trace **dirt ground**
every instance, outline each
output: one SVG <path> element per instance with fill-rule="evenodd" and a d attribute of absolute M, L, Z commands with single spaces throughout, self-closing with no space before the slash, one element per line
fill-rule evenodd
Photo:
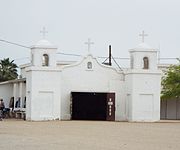
<path fill-rule="evenodd" d="M 32 122 L 16 120 L 5 120 L 0 122 L 0 150 L 170 150 L 180 150 L 180 122 L 173 122 L 147 123 L 139 123 L 117 122 L 88 121 L 60 121 L 38 122 Z"/>

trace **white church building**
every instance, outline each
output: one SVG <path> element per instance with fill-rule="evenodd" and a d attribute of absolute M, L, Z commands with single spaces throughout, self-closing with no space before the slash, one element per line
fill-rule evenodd
<path fill-rule="evenodd" d="M 21 79 L 14 80 L 0 83 L 0 97 L 4 99 L 6 107 L 8 107 L 11 100 L 14 99 L 13 106 L 15 111 L 17 110 L 26 112 L 26 120 L 38 121 L 47 120 L 97 120 L 120 121 L 145 121 L 152 122 L 160 120 L 160 108 L 161 72 L 157 66 L 157 50 L 150 48 L 146 43 L 141 43 L 135 48 L 129 50 L 130 56 L 130 68 L 123 70 L 117 69 L 112 66 L 108 66 L 101 63 L 94 57 L 90 53 L 83 57 L 81 61 L 72 63 L 60 63 L 57 59 L 57 47 L 53 45 L 46 39 L 41 40 L 31 47 L 31 64 L 26 64 L 21 66 Z"/>

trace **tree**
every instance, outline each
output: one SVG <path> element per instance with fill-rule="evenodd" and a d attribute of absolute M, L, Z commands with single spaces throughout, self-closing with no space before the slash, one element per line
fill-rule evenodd
<path fill-rule="evenodd" d="M 14 60 L 10 61 L 9 58 L 4 58 L 6 59 L 0 60 L 0 82 L 6 81 L 9 80 L 16 79 L 18 75 L 17 72 L 17 66 L 14 62 Z"/>
<path fill-rule="evenodd" d="M 165 73 L 164 77 L 162 79 L 162 90 L 161 94 L 162 94 L 161 98 L 164 99 L 168 99 L 175 98 L 179 99 L 180 97 L 180 65 L 171 65 L 167 71 Z"/>

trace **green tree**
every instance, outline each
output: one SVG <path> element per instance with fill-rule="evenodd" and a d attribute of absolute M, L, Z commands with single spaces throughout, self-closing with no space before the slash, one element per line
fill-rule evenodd
<path fill-rule="evenodd" d="M 4 58 L 6 59 L 0 60 L 0 82 L 6 81 L 9 80 L 16 79 L 18 75 L 17 72 L 17 66 L 14 62 L 14 60 L 10 61 L 9 58 Z"/>
<path fill-rule="evenodd" d="M 180 65 L 171 65 L 167 71 L 166 70 L 165 74 L 162 79 L 162 90 L 161 94 L 162 94 L 161 98 L 164 99 L 178 98 L 179 100 L 180 96 Z"/>

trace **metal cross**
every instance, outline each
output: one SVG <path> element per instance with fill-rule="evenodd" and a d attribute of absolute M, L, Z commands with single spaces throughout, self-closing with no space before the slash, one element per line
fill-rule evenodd
<path fill-rule="evenodd" d="M 142 36 L 142 41 L 144 44 L 144 40 L 145 36 L 147 36 L 149 35 L 144 33 L 146 32 L 142 31 L 142 34 L 139 34 L 139 36 Z"/>
<path fill-rule="evenodd" d="M 47 33 L 49 32 L 45 30 L 47 29 L 44 27 L 43 27 L 42 31 L 39 32 L 42 33 L 43 39 L 45 39 L 45 37 L 46 33 Z"/>
<path fill-rule="evenodd" d="M 90 48 L 92 44 L 93 44 L 95 43 L 90 41 L 92 40 L 89 38 L 88 37 L 88 42 L 86 42 L 84 43 L 88 45 L 88 53 L 90 53 Z"/>

